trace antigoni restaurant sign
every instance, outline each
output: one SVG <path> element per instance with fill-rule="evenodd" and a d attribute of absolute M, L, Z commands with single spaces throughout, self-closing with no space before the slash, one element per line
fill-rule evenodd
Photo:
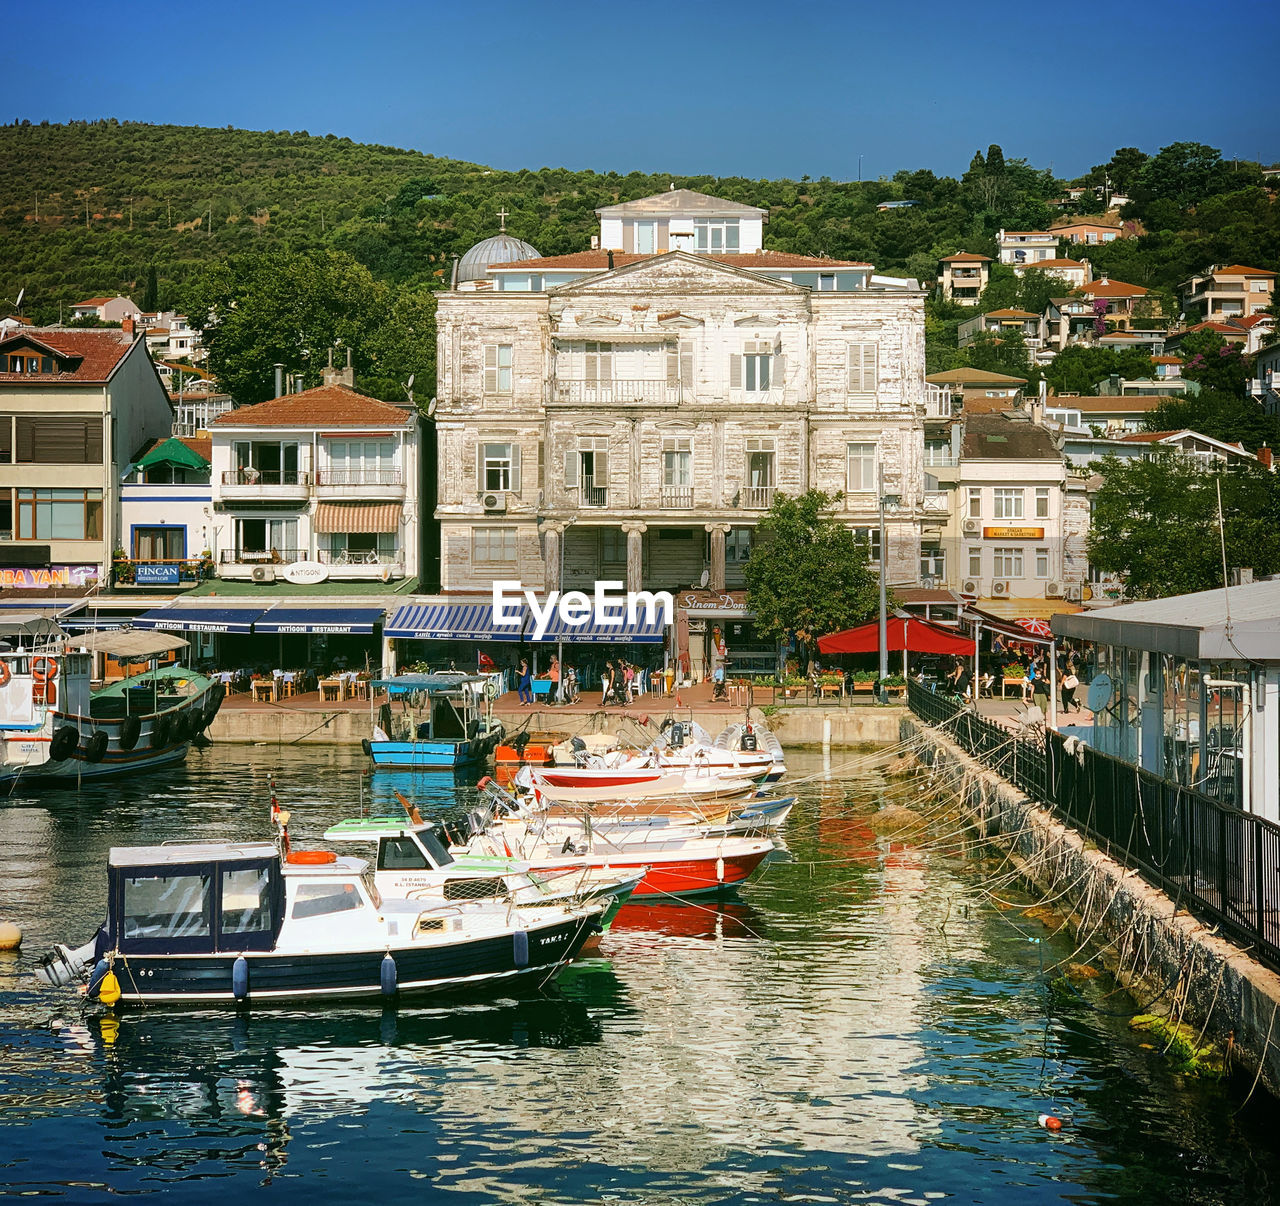
<path fill-rule="evenodd" d="M 12 568 L 0 568 L 0 588 L 51 588 L 83 586 L 98 579 L 99 571 L 97 566 L 64 566 L 44 568 L 16 567 Z"/>

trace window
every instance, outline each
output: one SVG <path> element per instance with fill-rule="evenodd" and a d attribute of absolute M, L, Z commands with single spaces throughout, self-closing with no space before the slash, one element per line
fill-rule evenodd
<path fill-rule="evenodd" d="M 321 560 L 335 565 L 363 565 L 394 564 L 398 559 L 395 532 L 380 533 L 328 533 L 319 535 Z"/>
<path fill-rule="evenodd" d="M 718 220 L 697 220 L 695 224 L 696 250 L 713 254 L 722 252 L 735 253 L 740 249 L 740 232 L 738 219 L 720 219 Z"/>
<path fill-rule="evenodd" d="M 836 276 L 832 273 L 823 273 L 818 275 L 818 287 L 819 291 L 836 291 Z"/>
<path fill-rule="evenodd" d="M 878 565 L 881 559 L 880 531 L 878 527 L 855 527 L 853 531 L 857 540 L 868 547 L 868 562 L 872 565 Z"/>
<path fill-rule="evenodd" d="M 144 561 L 179 561 L 186 557 L 186 531 L 184 527 L 138 527 L 133 529 L 133 555 L 135 560 Z"/>
<path fill-rule="evenodd" d="M 102 490 L 35 490 L 19 487 L 16 492 L 17 527 L 16 540 L 97 540 L 102 538 Z"/>
<path fill-rule="evenodd" d="M 744 375 L 745 389 L 749 392 L 767 392 L 770 388 L 770 376 L 772 357 L 770 353 L 744 354 Z"/>
<path fill-rule="evenodd" d="M 272 922 L 270 873 L 267 867 L 256 867 L 222 871 L 220 932 L 225 935 L 236 934 L 262 933 L 271 929 Z"/>
<path fill-rule="evenodd" d="M 994 558 L 993 575 L 998 579 L 1023 578 L 1023 553 L 1021 548 L 1011 547 L 996 547 L 993 551 Z"/>
<path fill-rule="evenodd" d="M 766 508 L 771 505 L 775 484 L 775 457 L 774 442 L 772 438 L 748 438 L 746 442 L 746 461 L 745 506 Z"/>
<path fill-rule="evenodd" d="M 489 344 L 484 346 L 484 394 L 489 395 L 508 395 L 512 393 L 512 360 L 513 346 L 509 344 Z"/>
<path fill-rule="evenodd" d="M 506 492 L 519 493 L 521 488 L 520 457 L 520 445 L 512 443 L 481 443 L 477 449 L 477 479 L 480 492 Z"/>
<path fill-rule="evenodd" d="M 752 529 L 744 527 L 733 528 L 726 534 L 725 543 L 725 551 L 726 563 L 733 564 L 741 564 L 748 560 L 752 544 Z"/>
<path fill-rule="evenodd" d="M 300 884 L 296 891 L 291 917 L 295 919 L 322 916 L 362 908 L 365 902 L 354 884 L 319 884 Z"/>
<path fill-rule="evenodd" d="M 967 517 L 975 519 L 980 519 L 982 515 L 982 492 L 980 487 L 969 487 L 967 491 L 968 500 L 967 503 Z"/>
<path fill-rule="evenodd" d="M 472 563 L 513 563 L 517 560 L 516 527 L 477 527 L 472 529 Z"/>
<path fill-rule="evenodd" d="M 56 371 L 54 358 L 48 355 L 20 354 L 11 354 L 7 356 L 0 355 L 0 372 L 7 372 L 15 374 L 50 374 Z"/>
<path fill-rule="evenodd" d="M 777 354 L 774 344 L 766 340 L 745 342 L 742 354 L 735 354 L 730 356 L 730 389 L 759 393 L 768 392 L 775 382 L 780 382 L 782 378 L 782 356 Z"/>
<path fill-rule="evenodd" d="M 679 388 L 692 389 L 694 382 L 693 355 L 692 344 L 682 343 L 667 350 L 667 387 L 673 389 Z"/>
<path fill-rule="evenodd" d="M 247 554 L 249 559 L 279 563 L 287 563 L 297 559 L 297 520 L 280 518 L 246 519 L 237 520 L 238 555 L 242 557 Z"/>
<path fill-rule="evenodd" d="M 380 845 L 377 865 L 379 870 L 420 870 L 427 869 L 429 865 L 425 856 L 414 841 L 409 837 L 382 838 Z"/>
<path fill-rule="evenodd" d="M 665 437 L 662 446 L 663 470 L 663 506 L 692 506 L 693 499 L 691 453 L 691 440 L 687 437 Z"/>
<path fill-rule="evenodd" d="M 127 877 L 123 883 L 122 932 L 124 939 L 162 939 L 211 937 L 211 878 L 206 875 L 156 876 Z"/>
<path fill-rule="evenodd" d="M 652 254 L 656 250 L 655 225 L 654 221 L 636 221 L 634 225 L 634 249 L 637 254 Z"/>
<path fill-rule="evenodd" d="M 611 343 L 587 342 L 584 346 L 584 375 L 586 383 L 593 387 L 602 382 L 608 384 L 614 380 L 613 354 L 614 349 Z"/>
<path fill-rule="evenodd" d="M 576 448 L 565 452 L 565 484 L 568 489 L 579 488 L 581 506 L 606 506 L 609 473 L 608 462 L 608 449 L 609 441 L 607 437 L 583 437 L 578 439 Z"/>
<path fill-rule="evenodd" d="M 920 560 L 920 575 L 922 580 L 931 579 L 937 582 L 945 580 L 945 552 L 938 546 L 922 546 Z"/>
<path fill-rule="evenodd" d="M 994 518 L 1003 520 L 1022 519 L 1024 514 L 1024 491 L 1020 488 L 994 488 Z"/>
<path fill-rule="evenodd" d="M 968 550 L 968 573 L 971 578 L 981 578 L 982 574 L 982 550 L 980 546 L 970 546 Z"/>
<path fill-rule="evenodd" d="M 872 443 L 847 443 L 846 488 L 848 492 L 855 493 L 875 492 L 877 488 L 876 455 L 876 445 Z"/>
<path fill-rule="evenodd" d="M 949 440 L 926 440 L 924 446 L 924 466 L 929 467 L 948 466 L 954 463 L 951 452 L 951 445 Z"/>
<path fill-rule="evenodd" d="M 1050 550 L 1046 547 L 1037 547 L 1035 550 L 1036 566 L 1036 577 L 1039 579 L 1047 579 L 1050 575 Z"/>
<path fill-rule="evenodd" d="M 627 559 L 627 535 L 619 528 L 602 528 L 599 534 L 599 555 L 601 564 L 607 566 L 625 566 Z"/>
<path fill-rule="evenodd" d="M 878 386 L 878 345 L 873 342 L 856 342 L 848 345 L 848 392 L 853 393 L 874 394 Z"/>
<path fill-rule="evenodd" d="M 1037 518 L 1049 519 L 1049 502 L 1050 492 L 1048 487 L 1036 487 L 1035 494 L 1035 514 Z"/>
<path fill-rule="evenodd" d="M 328 469 L 322 480 L 329 484 L 396 484 L 396 442 L 392 440 L 333 440 L 328 443 Z"/>
<path fill-rule="evenodd" d="M 236 469 L 229 484 L 256 485 L 299 485 L 299 444 L 276 441 L 251 442 L 241 441 L 235 444 L 235 459 Z"/>
<path fill-rule="evenodd" d="M 57 464 L 101 464 L 103 460 L 103 420 L 99 417 L 85 418 L 67 417 L 17 416 L 14 463 Z"/>

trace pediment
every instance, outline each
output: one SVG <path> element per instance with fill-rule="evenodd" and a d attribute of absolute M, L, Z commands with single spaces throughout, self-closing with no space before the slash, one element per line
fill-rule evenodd
<path fill-rule="evenodd" d="M 809 296 L 809 289 L 690 253 L 677 251 L 652 257 L 627 266 L 603 272 L 548 290 L 552 296 L 619 296 L 704 293 L 740 296 L 751 294 L 776 297 Z"/>
<path fill-rule="evenodd" d="M 575 325 L 582 328 L 592 329 L 607 328 L 611 329 L 620 326 L 621 320 L 620 316 L 606 313 L 592 313 L 578 316 L 575 321 Z"/>
<path fill-rule="evenodd" d="M 667 312 L 657 315 L 657 324 L 664 329 L 694 329 L 704 326 L 704 320 L 684 314 L 678 311 Z"/>

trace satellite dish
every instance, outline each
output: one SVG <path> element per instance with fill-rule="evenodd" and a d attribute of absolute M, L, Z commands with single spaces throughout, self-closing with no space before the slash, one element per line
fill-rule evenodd
<path fill-rule="evenodd" d="M 1086 700 L 1086 707 L 1092 712 L 1097 713 L 1106 709 L 1111 702 L 1113 693 L 1113 682 L 1108 674 L 1101 672 L 1095 676 L 1089 684 Z"/>
<path fill-rule="evenodd" d="M 432 398 L 427 409 L 427 416 L 432 417 L 436 411 L 438 400 L 437 398 Z"/>
<path fill-rule="evenodd" d="M 411 373 L 407 383 L 407 389 L 412 390 L 414 383 L 416 375 L 415 373 Z"/>
<path fill-rule="evenodd" d="M 705 569 L 704 570 L 701 575 L 700 582 L 700 587 L 705 589 L 708 585 L 710 576 L 709 570 Z"/>
<path fill-rule="evenodd" d="M 18 293 L 15 303 L 15 310 L 20 314 L 25 291 L 25 286 Z"/>

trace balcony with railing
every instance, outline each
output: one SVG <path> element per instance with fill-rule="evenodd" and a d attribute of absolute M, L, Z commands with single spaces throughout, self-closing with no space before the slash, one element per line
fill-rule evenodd
<path fill-rule="evenodd" d="M 944 490 L 925 490 L 922 497 L 922 509 L 926 514 L 943 515 L 949 514 L 951 492 Z"/>
<path fill-rule="evenodd" d="M 306 551 L 288 547 L 273 547 L 268 549 L 227 548 L 219 551 L 218 560 L 220 566 L 251 566 L 270 565 L 283 566 L 307 557 Z"/>
<path fill-rule="evenodd" d="M 242 467 L 237 469 L 225 471 L 221 474 L 221 495 L 224 499 L 255 500 L 290 499 L 303 499 L 308 496 L 311 486 L 311 474 L 296 470 L 261 470 L 251 467 Z"/>
<path fill-rule="evenodd" d="M 579 505 L 583 508 L 601 509 L 608 506 L 608 491 L 607 484 L 596 485 L 593 475 L 583 475 L 580 482 L 579 495 Z"/>
<path fill-rule="evenodd" d="M 693 486 L 663 486 L 660 505 L 664 509 L 690 509 L 694 506 Z"/>
<path fill-rule="evenodd" d="M 771 485 L 764 486 L 747 486 L 742 488 L 740 502 L 742 508 L 757 510 L 767 510 L 771 507 L 777 486 Z"/>
<path fill-rule="evenodd" d="M 552 385 L 552 401 L 558 404 L 600 406 L 639 405 L 679 405 L 683 391 L 679 385 L 670 384 L 667 379 L 627 379 L 617 378 L 592 381 L 556 378 Z"/>
<path fill-rule="evenodd" d="M 405 485 L 403 473 L 397 468 L 327 468 L 316 471 L 313 477 L 316 495 L 334 497 L 357 496 L 366 498 L 403 496 Z"/>
<path fill-rule="evenodd" d="M 926 383 L 925 390 L 925 418 L 948 419 L 952 417 L 952 400 L 950 388 Z"/>

